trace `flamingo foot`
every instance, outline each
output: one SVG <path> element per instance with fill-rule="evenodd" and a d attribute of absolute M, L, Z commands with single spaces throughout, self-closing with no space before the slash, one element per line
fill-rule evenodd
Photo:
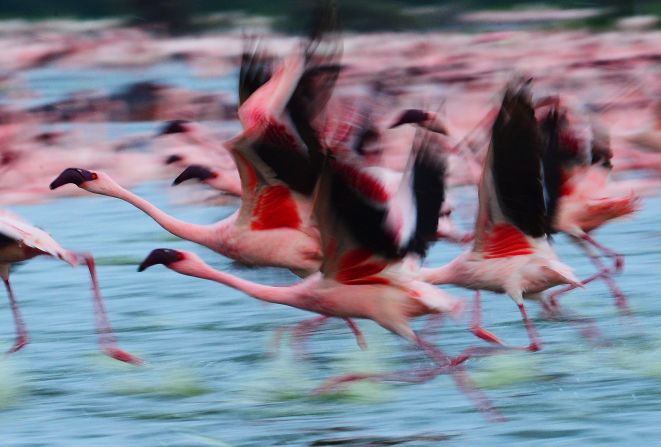
<path fill-rule="evenodd" d="M 361 350 L 366 351 L 368 347 L 366 340 L 361 330 L 353 320 L 349 318 L 344 318 L 346 323 L 355 335 L 357 344 Z"/>
<path fill-rule="evenodd" d="M 477 337 L 490 343 L 496 344 L 504 346 L 505 344 L 500 338 L 491 332 L 481 327 L 477 326 L 471 326 L 471 332 Z"/>
<path fill-rule="evenodd" d="M 112 358 L 120 361 L 138 366 L 144 365 L 144 361 L 140 358 L 121 349 L 115 346 L 111 346 L 109 347 L 103 347 L 102 350 L 106 355 Z"/>
<path fill-rule="evenodd" d="M 26 346 L 29 342 L 29 337 L 26 335 L 19 335 L 16 339 L 14 345 L 6 352 L 6 356 L 14 353 L 20 350 Z"/>

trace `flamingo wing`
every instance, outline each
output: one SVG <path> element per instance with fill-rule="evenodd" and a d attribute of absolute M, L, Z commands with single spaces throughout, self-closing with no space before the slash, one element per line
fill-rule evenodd
<path fill-rule="evenodd" d="M 251 39 L 246 42 L 241 58 L 241 65 L 239 75 L 239 106 L 243 105 L 248 98 L 271 78 L 273 71 L 273 57 L 259 48 L 256 41 Z"/>
<path fill-rule="evenodd" d="M 473 251 L 481 253 L 486 257 L 503 257 L 533 253 L 531 240 L 545 236 L 550 227 L 543 173 L 543 142 L 538 124 L 535 118 L 528 82 L 518 80 L 508 85 L 498 114 L 492 128 L 491 144 L 488 151 L 479 188 L 479 207 L 475 233 L 476 235 Z"/>
<path fill-rule="evenodd" d="M 358 160 L 350 161 L 327 157 L 318 187 L 315 203 L 315 214 L 319 223 L 324 255 L 323 274 L 342 282 L 356 284 L 356 281 L 379 282 L 379 273 L 391 264 L 399 262 L 409 253 L 424 255 L 428 245 L 435 235 L 438 216 L 443 199 L 443 187 L 444 166 L 429 139 L 419 137 L 414 143 L 411 160 L 407 170 L 399 180 L 397 187 L 393 187 L 393 175 L 384 168 L 367 167 Z"/>
<path fill-rule="evenodd" d="M 0 235 L 5 239 L 1 240 L 6 243 L 12 241 L 20 242 L 28 246 L 61 259 L 68 259 L 69 255 L 68 251 L 64 249 L 46 232 L 29 224 L 19 216 L 3 209 L 0 213 Z"/>

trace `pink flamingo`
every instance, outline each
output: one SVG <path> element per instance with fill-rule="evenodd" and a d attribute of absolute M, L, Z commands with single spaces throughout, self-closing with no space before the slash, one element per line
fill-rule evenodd
<path fill-rule="evenodd" d="M 629 312 L 626 298 L 610 275 L 619 272 L 623 269 L 623 256 L 597 242 L 589 233 L 616 218 L 632 214 L 638 207 L 638 197 L 632 193 L 626 196 L 612 196 L 608 190 L 608 178 L 612 168 L 612 153 L 607 135 L 599 132 L 593 125 L 582 136 L 571 123 L 567 108 L 559 108 L 559 102 L 550 110 L 542 121 L 542 128 L 547 134 L 556 133 L 556 137 L 549 135 L 547 139 L 557 139 L 554 144 L 547 146 L 553 150 L 547 153 L 547 158 L 555 158 L 544 165 L 551 168 L 544 173 L 555 190 L 551 193 L 558 196 L 556 208 L 551 210 L 553 231 L 566 233 L 584 252 L 598 270 L 596 274 L 582 281 L 583 285 L 600 278 L 605 280 L 613 295 L 618 308 L 625 313 Z M 589 246 L 594 247 L 604 255 L 614 258 L 614 269 L 607 269 Z M 557 306 L 557 297 L 575 288 L 573 284 L 552 293 L 549 297 L 551 305 Z"/>
<path fill-rule="evenodd" d="M 228 171 L 198 164 L 194 164 L 189 166 L 175 178 L 172 185 L 178 185 L 183 182 L 189 180 L 194 179 L 211 187 L 216 190 L 239 196 L 241 196 L 242 190 L 240 178 L 237 171 Z"/>
<path fill-rule="evenodd" d="M 68 183 L 72 183 L 90 192 L 115 197 L 132 204 L 147 214 L 166 230 L 177 236 L 203 245 L 227 257 L 249 265 L 285 267 L 302 276 L 318 271 L 321 260 L 318 231 L 311 219 L 311 207 L 310 198 L 319 169 L 308 151 L 308 144 L 316 144 L 313 128 L 308 120 L 319 112 L 329 94 L 325 89 L 317 88 L 317 80 L 337 76 L 337 66 L 323 70 L 313 63 L 313 54 L 294 52 L 288 60 L 263 84 L 252 84 L 250 74 L 260 67 L 259 56 L 244 55 L 241 68 L 240 91 L 245 97 L 239 112 L 248 116 L 244 132 L 226 144 L 234 157 L 241 179 L 242 200 L 239 210 L 227 218 L 213 225 L 198 225 L 185 222 L 168 215 L 150 203 L 118 185 L 105 173 L 73 168 L 66 169 L 49 186 L 54 189 Z M 332 82 L 325 88 L 332 89 Z"/>
<path fill-rule="evenodd" d="M 569 266 L 560 262 L 547 240 L 549 218 L 546 214 L 547 206 L 541 169 L 543 152 L 540 131 L 535 117 L 527 82 L 508 84 L 502 105 L 492 129 L 492 138 L 479 188 L 479 207 L 475 230 L 474 247 L 443 267 L 422 269 L 421 278 L 434 284 L 455 284 L 476 290 L 473 321 L 470 329 L 475 335 L 489 342 L 505 345 L 498 337 L 480 326 L 480 289 L 508 294 L 518 306 L 531 341 L 526 350 L 537 351 L 542 347 L 539 336 L 524 306 L 523 298 L 542 299 L 541 292 L 556 285 L 565 284 L 579 285 Z"/>
<path fill-rule="evenodd" d="M 352 374 L 331 380 L 320 389 L 326 390 L 354 380 L 377 379 L 427 380 L 442 372 L 452 371 L 459 364 L 414 332 L 409 323 L 410 319 L 429 314 L 458 314 L 464 304 L 445 292 L 417 279 L 418 258 L 424 255 L 435 232 L 438 214 L 443 199 L 442 190 L 444 165 L 430 148 L 429 139 L 418 139 L 414 161 L 394 193 L 383 180 L 372 171 L 353 163 L 328 157 L 323 167 L 316 192 L 315 213 L 319 222 L 324 255 L 321 271 L 293 285 L 276 287 L 253 283 L 211 268 L 193 253 L 166 249 L 154 249 L 138 268 L 142 271 L 155 264 L 162 264 L 179 273 L 220 283 L 241 291 L 259 300 L 293 307 L 321 314 L 320 320 L 330 317 L 371 319 L 386 329 L 410 341 L 426 353 L 437 364 L 433 370 L 407 372 L 395 375 L 374 375 Z M 478 395 L 482 408 L 491 411 L 489 403 L 473 389 L 464 375 L 457 381 L 474 396 Z"/>
<path fill-rule="evenodd" d="M 0 214 L 0 275 L 4 282 L 8 294 L 16 328 L 16 341 L 8 353 L 13 353 L 23 348 L 29 341 L 29 335 L 22 317 L 9 280 L 10 266 L 15 263 L 25 261 L 40 255 L 48 255 L 62 260 L 73 266 L 84 262 L 88 267 L 91 277 L 97 329 L 101 349 L 106 355 L 121 361 L 138 365 L 143 364 L 141 359 L 119 348 L 108 319 L 98 284 L 94 259 L 89 253 L 78 253 L 63 249 L 48 233 L 27 223 L 17 215 L 3 210 Z"/>

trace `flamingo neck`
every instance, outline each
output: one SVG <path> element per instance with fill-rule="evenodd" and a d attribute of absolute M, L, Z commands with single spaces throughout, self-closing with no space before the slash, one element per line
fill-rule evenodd
<path fill-rule="evenodd" d="M 203 245 L 207 246 L 215 250 L 217 247 L 212 247 L 213 234 L 218 230 L 214 226 L 194 224 L 180 220 L 166 213 L 148 201 L 121 187 L 113 196 L 131 204 L 148 215 L 163 228 L 175 236 Z"/>
<path fill-rule="evenodd" d="M 247 294 L 259 300 L 267 302 L 286 305 L 298 308 L 305 309 L 303 295 L 299 292 L 303 283 L 299 283 L 289 286 L 267 286 L 242 279 L 235 276 L 212 268 L 205 264 L 191 272 L 180 272 L 188 275 L 220 283 L 238 290 Z"/>

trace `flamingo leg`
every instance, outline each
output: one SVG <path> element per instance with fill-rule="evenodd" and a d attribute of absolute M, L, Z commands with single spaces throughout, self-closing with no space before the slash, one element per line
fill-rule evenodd
<path fill-rule="evenodd" d="M 596 268 L 600 271 L 605 272 L 603 278 L 610 290 L 614 298 L 616 307 L 625 315 L 631 315 L 631 310 L 628 304 L 627 298 L 611 276 L 610 271 L 606 268 L 601 260 L 589 247 L 582 243 L 581 246 L 588 257 Z"/>
<path fill-rule="evenodd" d="M 140 365 L 144 362 L 140 358 L 129 353 L 118 347 L 116 338 L 112 330 L 99 287 L 94 258 L 89 254 L 85 253 L 83 254 L 78 254 L 79 259 L 83 260 L 87 266 L 90 274 L 94 301 L 94 309 L 99 345 L 102 351 L 107 355 L 117 360 L 136 365 Z"/>
<path fill-rule="evenodd" d="M 325 315 L 321 315 L 303 321 L 297 324 L 292 331 L 292 346 L 299 356 L 303 357 L 306 353 L 305 344 L 305 340 L 310 332 L 314 331 L 330 317 Z"/>
<path fill-rule="evenodd" d="M 537 331 L 533 323 L 529 318 L 526 310 L 524 304 L 519 304 L 518 306 L 526 327 L 530 341 L 530 343 L 526 349 L 526 350 L 534 352 L 541 349 L 541 342 Z"/>
<path fill-rule="evenodd" d="M 472 320 L 470 328 L 471 332 L 476 336 L 490 343 L 499 344 L 497 345 L 505 346 L 501 339 L 491 332 L 481 327 L 481 299 L 480 292 L 481 291 L 477 290 L 473 302 L 473 309 Z"/>
<path fill-rule="evenodd" d="M 18 351 L 28 344 L 29 340 L 28 333 L 12 288 L 9 279 L 3 279 L 8 295 L 13 316 L 16 328 L 16 339 L 14 345 L 8 350 L 6 354 L 11 354 Z"/>
<path fill-rule="evenodd" d="M 356 338 L 356 341 L 361 350 L 367 350 L 368 346 L 366 341 L 362 332 L 356 323 L 350 318 L 344 318 L 344 320 L 348 326 L 354 334 Z"/>
<path fill-rule="evenodd" d="M 631 311 L 629 307 L 628 302 L 624 294 L 612 278 L 611 274 L 611 270 L 606 267 L 600 259 L 584 241 L 578 239 L 579 245 L 597 269 L 597 273 L 580 282 L 580 284 L 585 285 L 595 280 L 602 278 L 606 283 L 614 297 L 616 306 L 623 314 L 630 315 Z M 570 285 L 558 290 L 549 295 L 550 304 L 554 307 L 558 308 L 558 298 L 568 292 L 576 288 L 576 286 Z"/>
<path fill-rule="evenodd" d="M 624 256 L 601 244 L 591 237 L 589 234 L 586 233 L 581 236 L 581 240 L 582 240 L 592 245 L 600 251 L 606 256 L 610 257 L 614 259 L 614 269 L 615 273 L 621 272 L 624 266 Z"/>
<path fill-rule="evenodd" d="M 433 368 L 413 369 L 388 373 L 351 373 L 336 377 L 328 380 L 314 391 L 316 395 L 336 390 L 349 383 L 360 381 L 368 381 L 372 382 L 383 381 L 396 381 L 412 383 L 419 383 L 428 381 L 444 373 L 449 373 L 457 386 L 466 396 L 474 402 L 477 408 L 493 420 L 504 420 L 503 416 L 495 409 L 488 398 L 477 387 L 472 381 L 464 367 L 433 344 L 416 335 L 414 344 L 425 353 L 434 363 Z"/>

